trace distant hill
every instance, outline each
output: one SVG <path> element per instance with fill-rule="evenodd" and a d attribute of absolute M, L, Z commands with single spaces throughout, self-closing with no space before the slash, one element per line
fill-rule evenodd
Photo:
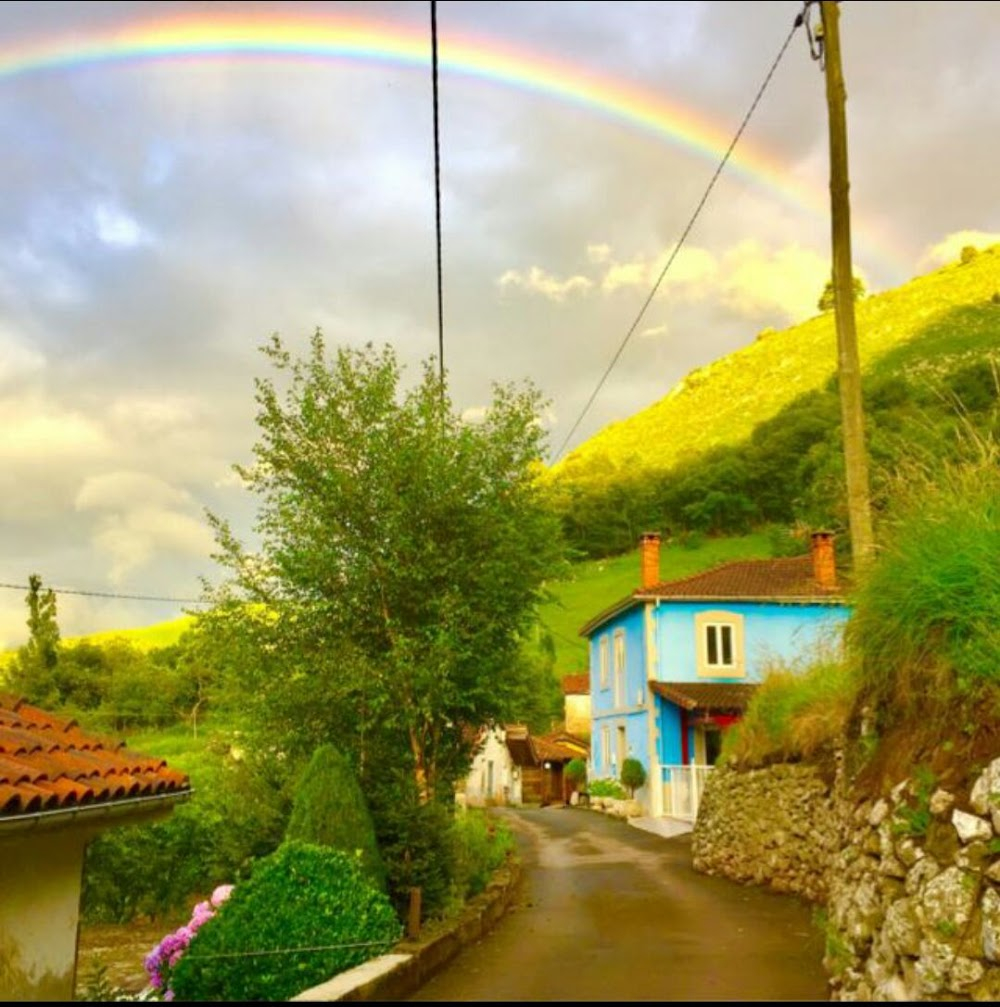
<path fill-rule="evenodd" d="M 734 445 L 748 438 L 758 425 L 772 418 L 801 394 L 822 388 L 836 369 L 836 337 L 832 310 L 782 331 L 763 330 L 753 343 L 687 375 L 662 399 L 625 420 L 607 426 L 549 469 L 548 480 L 566 487 L 627 468 L 660 471 L 721 445 Z M 896 364 L 946 353 L 956 354 L 986 348 L 998 349 L 996 326 L 970 326 L 961 331 L 941 331 L 941 322 L 958 309 L 989 303 L 995 294 L 1000 295 L 1000 249 L 999 245 L 980 251 L 969 262 L 952 264 L 893 289 L 857 301 L 856 312 L 862 369 L 869 372 L 890 355 Z"/>
<path fill-rule="evenodd" d="M 63 638 L 63 643 L 71 646 L 83 642 L 102 644 L 114 639 L 123 639 L 141 651 L 146 652 L 176 643 L 186 629 L 190 628 L 194 618 L 190 616 L 182 616 L 175 619 L 143 627 L 102 631 L 75 637 Z M 13 648 L 0 654 L 0 669 L 16 654 L 18 648 Z"/>
<path fill-rule="evenodd" d="M 543 485 L 573 547 L 592 557 L 615 555 L 630 549 L 644 529 L 733 535 L 761 527 L 803 525 L 846 530 L 834 315 L 828 312 L 783 331 L 764 330 L 753 343 L 689 374 L 663 399 L 626 420 L 608 426 L 542 475 Z M 962 260 L 892 290 L 856 302 L 867 438 L 876 513 L 885 504 L 893 473 L 910 461 L 937 463 L 960 455 L 971 434 L 1000 437 L 1000 246 L 962 254 Z"/>

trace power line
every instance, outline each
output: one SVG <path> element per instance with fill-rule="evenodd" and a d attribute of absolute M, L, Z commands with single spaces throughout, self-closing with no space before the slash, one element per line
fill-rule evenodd
<path fill-rule="evenodd" d="M 632 324 L 626 333 L 611 360 L 552 461 L 558 461 L 626 348 L 678 254 L 692 230 L 716 183 L 763 96 L 798 27 L 802 24 L 803 16 L 800 12 L 791 28 L 726 151 L 715 170 L 692 215 Z"/>
<path fill-rule="evenodd" d="M 105 592 L 101 591 L 69 588 L 52 587 L 45 590 L 50 590 L 55 594 L 62 594 L 112 599 L 185 604 L 196 604 L 200 605 L 209 604 L 205 599 L 187 598 Z M 29 591 L 31 586 L 24 584 L 0 583 L 0 588 L 14 590 Z"/>
<path fill-rule="evenodd" d="M 439 88 L 438 43 L 436 0 L 431 0 L 432 77 L 433 103 L 433 140 L 435 192 L 436 254 L 438 319 L 439 372 L 443 396 L 445 376 L 443 314 L 442 226 L 441 197 L 441 186 L 440 182 L 441 168 L 439 128 Z"/>

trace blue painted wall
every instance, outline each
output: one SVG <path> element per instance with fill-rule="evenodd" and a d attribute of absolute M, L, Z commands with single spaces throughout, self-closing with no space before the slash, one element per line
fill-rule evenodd
<path fill-rule="evenodd" d="M 655 677 L 661 681 L 688 682 L 709 680 L 697 675 L 695 614 L 710 610 L 736 613 L 744 617 L 744 647 L 747 676 L 732 681 L 759 680 L 769 661 L 777 657 L 787 661 L 797 658 L 825 639 L 835 639 L 837 630 L 847 620 L 848 610 L 843 606 L 819 605 L 786 605 L 763 603 L 713 601 L 700 603 L 682 602 L 661 603 L 655 611 L 658 661 Z M 724 681 L 728 679 L 712 676 L 711 681 Z"/>
<path fill-rule="evenodd" d="M 648 771 L 650 765 L 646 714 L 647 688 L 644 635 L 644 609 L 638 606 L 605 623 L 590 639 L 590 672 L 592 715 L 591 758 L 592 775 L 596 777 L 617 777 L 620 770 L 617 760 L 617 732 L 620 725 L 625 727 L 627 755 L 639 759 Z M 614 636 L 620 629 L 625 635 L 625 677 L 624 702 L 616 705 L 614 691 Z M 602 688 L 600 681 L 600 641 L 603 636 L 608 639 L 608 684 Z M 602 729 L 605 725 L 610 729 L 612 764 L 605 763 L 603 756 Z"/>

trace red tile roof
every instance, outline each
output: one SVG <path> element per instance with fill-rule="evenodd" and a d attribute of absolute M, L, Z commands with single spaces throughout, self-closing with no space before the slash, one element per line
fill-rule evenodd
<path fill-rule="evenodd" d="M 583 673 L 573 674 L 563 676 L 562 681 L 562 688 L 563 694 L 567 696 L 574 695 L 589 695 L 590 691 L 590 676 L 588 671 Z"/>
<path fill-rule="evenodd" d="M 829 588 L 821 587 L 815 578 L 812 556 L 806 555 L 775 559 L 736 561 L 682 579 L 660 583 L 633 593 L 638 598 L 673 598 L 693 600 L 712 599 L 725 599 L 817 601 L 840 600 L 843 596 L 840 587 Z"/>
<path fill-rule="evenodd" d="M 812 555 L 806 554 L 794 557 L 730 562 L 701 573 L 639 589 L 587 622 L 580 630 L 580 635 L 587 636 L 609 619 L 644 601 L 716 601 L 773 602 L 807 604 L 844 604 L 843 587 L 824 588 L 815 580 Z"/>
<path fill-rule="evenodd" d="M 731 710 L 744 711 L 749 703 L 757 687 L 755 683 L 683 683 L 654 681 L 649 684 L 654 693 L 687 710 Z"/>
<path fill-rule="evenodd" d="M 54 716 L 12 696 L 0 694 L 0 821 L 37 812 L 69 811 L 92 805 L 109 805 L 126 799 L 181 796 L 191 790 L 185 774 L 168 768 L 164 760 L 139 755 L 126 749 L 123 742 L 105 739 L 82 732 L 75 721 Z"/>

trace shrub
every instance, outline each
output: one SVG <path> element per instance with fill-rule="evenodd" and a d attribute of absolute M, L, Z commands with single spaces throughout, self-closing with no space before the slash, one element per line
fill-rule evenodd
<path fill-rule="evenodd" d="M 591 797 L 603 797 L 615 799 L 624 799 L 627 795 L 619 782 L 611 779 L 596 779 L 589 782 L 588 789 Z"/>
<path fill-rule="evenodd" d="M 742 720 L 723 734 L 722 761 L 748 765 L 759 765 L 773 759 L 793 759 L 811 756 L 837 741 L 843 734 L 854 707 L 856 692 L 856 680 L 848 665 L 833 652 L 825 653 L 821 651 L 808 661 L 795 665 L 775 665 L 766 673 L 749 704 Z"/>
<path fill-rule="evenodd" d="M 389 949 L 399 938 L 402 930 L 386 896 L 371 886 L 353 858 L 338 850 L 292 841 L 256 864 L 249 879 L 238 885 L 217 914 L 201 926 L 173 973 L 173 992 L 178 1000 L 286 1000 L 307 988 Z"/>
<path fill-rule="evenodd" d="M 357 857 L 363 870 L 377 887 L 385 888 L 385 869 L 378 850 L 371 814 L 356 777 L 348 761 L 332 745 L 326 744 L 316 749 L 298 784 L 285 838 L 335 848 Z"/>
<path fill-rule="evenodd" d="M 516 845 L 513 835 L 505 824 L 476 809 L 468 809 L 458 814 L 453 824 L 455 856 L 454 893 L 456 901 L 462 901 L 483 891 L 495 871 L 504 864 L 509 854 L 514 852 Z"/>
<path fill-rule="evenodd" d="M 620 775 L 621 783 L 629 789 L 630 797 L 634 797 L 634 793 L 636 789 L 642 787 L 646 780 L 646 771 L 641 762 L 637 759 L 629 757 L 623 760 Z"/>
<path fill-rule="evenodd" d="M 578 788 L 586 783 L 587 775 L 587 768 L 585 760 L 578 758 L 573 758 L 567 765 L 565 771 L 565 776 L 569 782 Z"/>
<path fill-rule="evenodd" d="M 404 788 L 377 795 L 382 803 L 375 816 L 379 845 L 386 867 L 389 894 L 401 917 L 406 914 L 411 888 L 420 887 L 422 894 L 422 914 L 426 918 L 446 910 L 452 895 L 456 866 L 455 836 L 453 828 L 453 808 L 434 800 L 421 804 Z M 393 792 L 398 796 L 396 800 L 391 799 Z"/>

